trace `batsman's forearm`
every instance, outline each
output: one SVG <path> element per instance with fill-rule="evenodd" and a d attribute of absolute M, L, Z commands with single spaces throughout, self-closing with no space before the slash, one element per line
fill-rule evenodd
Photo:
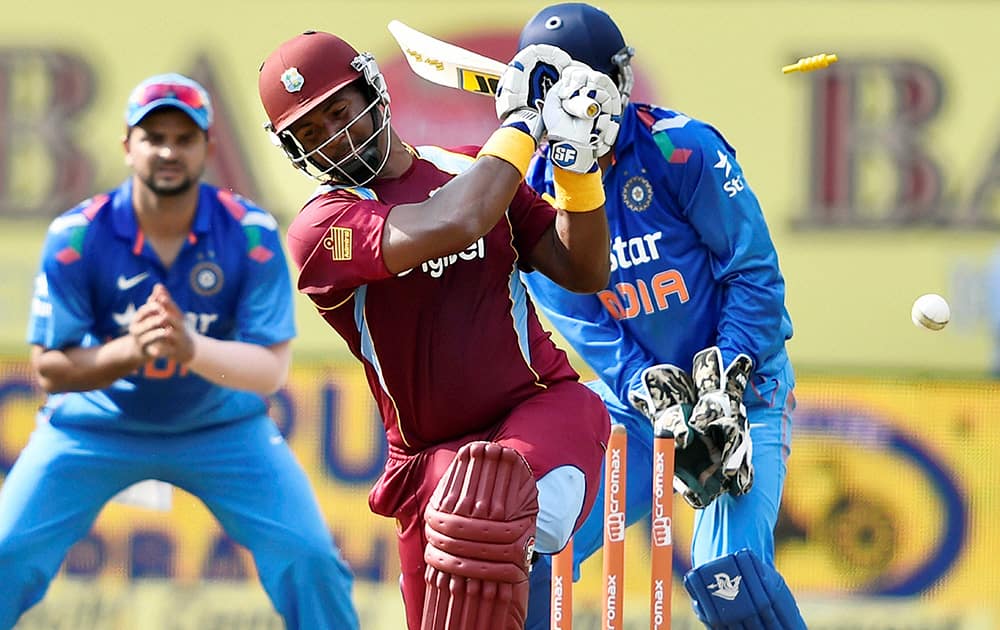
<path fill-rule="evenodd" d="M 503 216 L 512 200 L 520 180 L 520 173 L 511 165 L 502 159 L 487 155 L 478 159 L 464 172 L 440 188 L 427 200 L 418 204 L 406 204 L 395 206 L 389 214 L 383 234 L 382 253 L 384 264 L 391 273 L 396 274 L 434 258 L 460 252 L 492 229 Z"/>
<path fill-rule="evenodd" d="M 559 246 L 566 261 L 565 266 L 571 272 L 563 286 L 572 291 L 580 293 L 594 293 L 606 287 L 609 279 L 610 271 L 610 236 L 603 205 L 596 210 L 588 212 L 571 212 L 559 210 L 556 218 L 555 231 Z"/>
<path fill-rule="evenodd" d="M 189 369 L 212 383 L 230 388 L 254 392 L 264 396 L 272 394 L 283 386 L 287 378 L 290 361 L 290 343 L 285 342 L 268 347 L 245 342 L 215 339 L 201 335 L 194 335 L 194 357 L 186 364 Z"/>

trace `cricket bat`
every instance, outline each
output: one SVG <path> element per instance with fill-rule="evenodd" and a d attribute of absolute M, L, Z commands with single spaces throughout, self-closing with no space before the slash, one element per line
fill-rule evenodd
<path fill-rule="evenodd" d="M 500 78 L 507 67 L 504 63 L 434 38 L 410 27 L 397 20 L 392 20 L 388 25 L 388 29 L 399 45 L 411 69 L 419 76 L 438 85 L 489 96 L 495 96 Z M 600 112 L 600 106 L 592 99 L 582 95 L 564 101 L 563 108 L 570 114 L 579 118 L 594 119 Z"/>

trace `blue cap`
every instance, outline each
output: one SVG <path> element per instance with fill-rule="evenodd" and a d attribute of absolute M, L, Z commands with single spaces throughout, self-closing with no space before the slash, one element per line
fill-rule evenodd
<path fill-rule="evenodd" d="M 624 38 L 618 27 L 605 11 L 584 3 L 563 3 L 549 6 L 538 12 L 526 25 L 520 34 L 518 49 L 535 44 L 547 44 L 555 46 L 568 53 L 570 57 L 614 78 L 619 75 L 619 68 L 613 60 L 614 56 L 627 47 Z"/>
<path fill-rule="evenodd" d="M 203 130 L 208 130 L 213 121 L 213 111 L 207 91 L 196 81 L 176 73 L 169 73 L 149 77 L 134 88 L 128 100 L 125 116 L 126 124 L 130 127 L 137 125 L 152 111 L 165 107 L 173 107 L 184 112 Z"/>

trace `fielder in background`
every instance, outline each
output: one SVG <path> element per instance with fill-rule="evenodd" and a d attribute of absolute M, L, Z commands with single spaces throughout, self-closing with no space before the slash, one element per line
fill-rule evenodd
<path fill-rule="evenodd" d="M 121 490 L 146 478 L 166 481 L 202 499 L 231 537 L 251 550 L 264 588 L 289 629 L 358 628 L 358 619 L 350 598 L 353 576 L 335 548 L 307 478 L 267 412 L 265 397 L 282 387 L 287 375 L 294 328 L 290 279 L 274 217 L 243 198 L 200 181 L 211 147 L 212 108 L 205 89 L 177 73 L 151 77 L 136 86 L 127 103 L 124 151 L 132 175 L 116 189 L 83 202 L 53 221 L 46 237 L 32 303 L 28 335 L 35 378 L 48 395 L 34 431 L 0 490 L 0 628 L 11 629 L 21 613 L 41 599 L 71 545 L 87 534 L 103 505 Z"/>
<path fill-rule="evenodd" d="M 590 138 L 607 130 L 621 108 L 617 90 L 605 75 L 571 64 L 567 54 L 548 46 L 521 50 L 502 78 L 496 107 L 502 125 L 482 147 L 407 146 L 392 129 L 389 92 L 374 59 L 332 34 L 309 31 L 281 44 L 260 67 L 259 89 L 272 137 L 295 166 L 322 183 L 288 230 L 289 251 L 299 268 L 298 286 L 362 364 L 384 424 L 390 455 L 368 501 L 374 513 L 397 519 L 402 591 L 409 630 L 521 629 L 525 622 L 530 557 L 561 550 L 590 509 L 610 424 L 602 401 L 584 386 L 538 320 L 519 275 L 534 268 L 568 290 L 595 291 L 608 282 L 609 255 L 603 191 Z M 545 128 L 562 143 L 561 159 L 554 170 L 555 208 L 522 182 Z M 582 92 L 592 94 L 608 113 L 595 120 L 575 119 L 565 112 L 561 102 Z M 563 73 L 563 81 L 540 96 Z"/>
<path fill-rule="evenodd" d="M 565 3 L 544 8 L 526 24 L 519 45 L 553 44 L 614 80 L 626 104 L 616 142 L 598 145 L 611 239 L 611 281 L 594 296 L 567 292 L 537 273 L 525 276 L 534 301 L 601 379 L 589 385 L 605 402 L 613 420 L 628 430 L 627 520 L 630 524 L 650 515 L 652 421 L 668 422 L 677 440 L 675 486 L 697 511 L 692 544 L 693 571 L 684 578 L 699 618 L 712 628 L 804 628 L 793 597 L 774 568 L 774 534 L 789 451 L 794 375 L 784 347 L 793 330 L 784 302 L 784 283 L 764 216 L 731 147 L 714 127 L 678 112 L 646 104 L 626 102 L 634 80 L 629 65 L 633 52 L 612 20 L 605 12 L 583 3 Z M 573 540 L 576 566 L 602 545 L 603 488 L 593 511 Z M 529 628 L 548 628 L 548 573 L 545 557 L 532 574 Z M 548 159 L 535 160 L 527 179 L 536 190 L 552 192 L 554 183 Z M 767 593 L 769 601 L 753 603 L 750 590 Z M 725 585 L 716 582 L 718 573 L 734 578 Z M 674 414 L 677 404 L 687 413 Z"/>

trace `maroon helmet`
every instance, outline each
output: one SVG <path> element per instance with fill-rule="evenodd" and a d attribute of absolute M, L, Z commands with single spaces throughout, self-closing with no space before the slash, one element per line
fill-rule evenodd
<path fill-rule="evenodd" d="M 269 121 L 265 127 L 295 166 L 319 181 L 361 186 L 374 178 L 388 160 L 389 141 L 380 149 L 379 138 L 388 135 L 390 115 L 388 90 L 372 55 L 358 52 L 348 43 L 336 36 L 325 32 L 308 31 L 281 44 L 261 65 L 258 81 L 259 94 Z M 339 90 L 355 82 L 370 100 L 364 110 L 337 132 L 308 152 L 288 128 Z M 352 125 L 367 115 L 372 116 L 372 133 L 363 139 L 351 134 Z M 341 158 L 323 152 L 345 141 L 350 149 Z"/>

